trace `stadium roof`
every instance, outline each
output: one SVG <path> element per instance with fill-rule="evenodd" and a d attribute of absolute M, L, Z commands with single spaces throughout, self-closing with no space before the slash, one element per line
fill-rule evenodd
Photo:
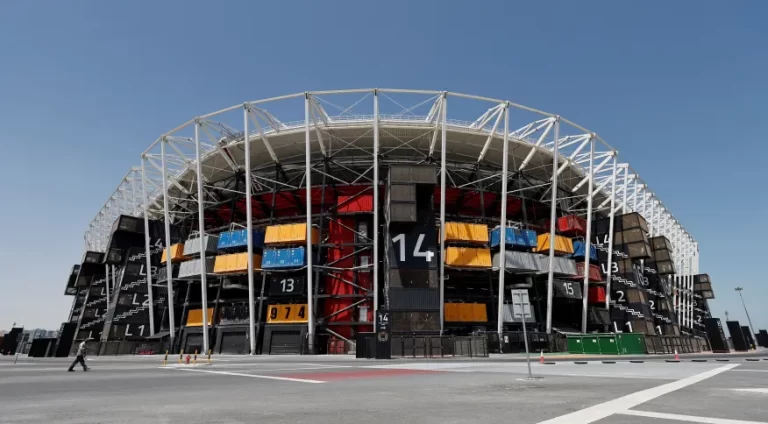
<path fill-rule="evenodd" d="M 361 89 L 307 92 L 247 102 L 194 118 L 157 138 L 140 156 L 140 165 L 131 169 L 92 221 L 85 236 L 87 250 L 103 250 L 114 220 L 121 214 L 143 216 L 144 199 L 148 199 L 147 213 L 151 216 L 163 216 L 163 169 L 166 176 L 169 210 L 191 210 L 184 204 L 197 189 L 197 139 L 204 186 L 228 178 L 244 169 L 244 127 L 248 124 L 251 170 L 274 168 L 275 164 L 303 164 L 308 136 L 312 161 L 333 157 L 336 161 L 357 160 L 362 156 L 373 154 L 373 118 L 378 115 L 380 154 L 392 160 L 427 160 L 441 157 L 441 123 L 445 117 L 447 162 L 479 165 L 501 169 L 505 122 L 508 110 L 509 173 L 521 171 L 535 179 L 552 185 L 554 149 L 558 151 L 558 188 L 586 198 L 590 165 L 590 141 L 594 141 L 593 168 L 594 194 L 593 209 L 609 212 L 612 189 L 616 192 L 615 211 L 637 211 L 646 218 L 656 234 L 665 235 L 682 255 L 697 262 L 698 245 L 633 168 L 618 159 L 618 152 L 594 132 L 556 115 L 498 99 L 441 91 L 385 89 Z"/>

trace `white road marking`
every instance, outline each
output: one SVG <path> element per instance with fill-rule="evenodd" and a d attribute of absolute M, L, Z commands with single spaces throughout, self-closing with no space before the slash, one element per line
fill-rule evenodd
<path fill-rule="evenodd" d="M 707 379 L 738 366 L 738 364 L 731 364 L 709 370 L 705 372 L 645 390 L 637 392 L 565 415 L 541 422 L 538 424 L 588 424 L 618 413 L 626 411 L 629 409 L 656 398 Z"/>
<path fill-rule="evenodd" d="M 735 369 L 730 371 L 741 372 L 757 372 L 768 373 L 768 370 L 762 369 Z"/>
<path fill-rule="evenodd" d="M 643 417 L 690 422 L 705 424 L 768 424 L 764 422 L 740 420 L 694 416 L 687 415 L 663 413 L 632 410 L 626 410 L 628 411 L 618 412 L 619 415 L 626 415 Z"/>
<path fill-rule="evenodd" d="M 194 372 L 215 374 L 245 377 L 263 379 L 297 382 L 315 384 L 320 384 L 325 383 L 325 381 L 305 379 L 272 376 L 238 373 L 222 371 L 215 371 L 194 369 L 174 368 L 167 368 L 169 369 L 173 369 L 181 371 Z"/>
<path fill-rule="evenodd" d="M 738 388 L 734 389 L 729 389 L 733 391 L 748 392 L 757 393 L 768 394 L 768 388 Z"/>

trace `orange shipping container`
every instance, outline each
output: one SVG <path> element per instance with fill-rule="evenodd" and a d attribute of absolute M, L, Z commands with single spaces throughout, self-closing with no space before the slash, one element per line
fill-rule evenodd
<path fill-rule="evenodd" d="M 170 246 L 171 258 L 172 263 L 184 261 L 191 258 L 183 256 L 184 244 L 182 243 L 178 243 Z M 161 262 L 165 263 L 167 260 L 168 249 L 164 249 L 162 253 Z"/>
<path fill-rule="evenodd" d="M 457 222 L 447 222 L 445 230 L 446 234 L 446 241 L 460 241 L 480 243 L 485 244 L 489 242 L 489 233 L 488 226 L 484 224 L 480 224 Z"/>
<path fill-rule="evenodd" d="M 557 235 L 555 237 L 555 254 L 560 255 L 573 254 L 574 252 L 572 239 Z M 550 248 L 550 234 L 548 233 L 538 235 L 537 240 L 537 247 L 533 252 L 542 253 L 548 253 Z"/>
<path fill-rule="evenodd" d="M 247 272 L 248 266 L 248 258 L 247 253 L 236 253 L 234 254 L 220 255 L 215 258 L 214 268 L 213 273 L 234 273 Z M 262 258 L 261 255 L 253 255 L 253 265 L 254 269 L 259 269 L 261 266 L 261 262 Z"/>
<path fill-rule="evenodd" d="M 203 316 L 202 309 L 193 309 L 188 311 L 186 326 L 191 327 L 196 327 L 203 326 Z M 207 308 L 207 314 L 208 324 L 210 325 L 213 321 L 213 308 Z"/>
<path fill-rule="evenodd" d="M 293 224 L 274 225 L 266 227 L 265 239 L 264 244 L 301 244 L 306 243 L 306 239 L 307 227 L 306 223 L 297 223 Z M 312 244 L 319 244 L 319 233 L 317 227 L 312 227 L 311 231 L 312 239 Z"/>
<path fill-rule="evenodd" d="M 490 268 L 492 265 L 490 250 L 489 248 L 478 248 L 456 247 L 447 247 L 445 253 L 445 261 L 446 265 L 459 268 Z"/>

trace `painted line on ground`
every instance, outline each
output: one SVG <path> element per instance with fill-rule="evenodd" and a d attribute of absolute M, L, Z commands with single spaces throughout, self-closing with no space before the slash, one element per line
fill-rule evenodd
<path fill-rule="evenodd" d="M 740 420 L 717 418 L 694 416 L 678 414 L 663 413 L 631 410 L 616 413 L 622 415 L 671 420 L 697 423 L 704 424 L 768 424 L 768 423 L 764 422 Z"/>
<path fill-rule="evenodd" d="M 320 379 L 324 382 L 369 378 L 377 378 L 401 376 L 410 376 L 431 374 L 433 375 L 442 374 L 442 372 L 437 370 L 425 370 L 403 369 L 394 369 L 363 369 L 344 371 L 334 371 L 313 373 L 299 374 L 294 375 L 288 374 L 285 378 L 297 378 L 301 379 L 308 378 L 315 378 Z"/>
<path fill-rule="evenodd" d="M 605 418 L 618 413 L 626 411 L 639 405 L 664 395 L 708 379 L 738 366 L 738 364 L 731 364 L 713 369 L 685 378 L 631 394 L 564 415 L 548 420 L 540 422 L 539 424 L 588 424 Z"/>
<path fill-rule="evenodd" d="M 172 368 L 165 368 L 168 369 L 173 369 L 181 371 L 204 373 L 223 375 L 244 377 L 262 379 L 286 381 L 295 382 L 315 384 L 320 384 L 325 383 L 325 381 L 306 379 L 300 378 L 296 378 L 273 376 L 261 375 L 238 373 L 223 371 L 202 370 L 196 369 Z"/>
<path fill-rule="evenodd" d="M 764 373 L 768 372 L 768 370 L 762 369 L 734 369 L 729 371 L 740 372 L 759 372 Z"/>
<path fill-rule="evenodd" d="M 733 391 L 746 392 L 755 393 L 768 394 L 768 388 L 737 388 L 733 389 L 729 389 Z"/>

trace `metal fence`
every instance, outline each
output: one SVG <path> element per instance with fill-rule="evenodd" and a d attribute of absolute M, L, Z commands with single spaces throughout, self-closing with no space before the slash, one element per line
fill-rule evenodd
<path fill-rule="evenodd" d="M 707 345 L 706 340 L 697 337 L 683 336 L 645 336 L 646 352 L 649 354 L 661 354 L 686 353 L 700 353 Z"/>
<path fill-rule="evenodd" d="M 390 338 L 391 358 L 444 358 L 467 357 L 488 357 L 490 353 L 487 336 L 469 336 L 395 335 Z M 374 358 L 376 354 L 376 337 L 372 334 L 358 334 L 356 352 L 358 358 Z"/>

